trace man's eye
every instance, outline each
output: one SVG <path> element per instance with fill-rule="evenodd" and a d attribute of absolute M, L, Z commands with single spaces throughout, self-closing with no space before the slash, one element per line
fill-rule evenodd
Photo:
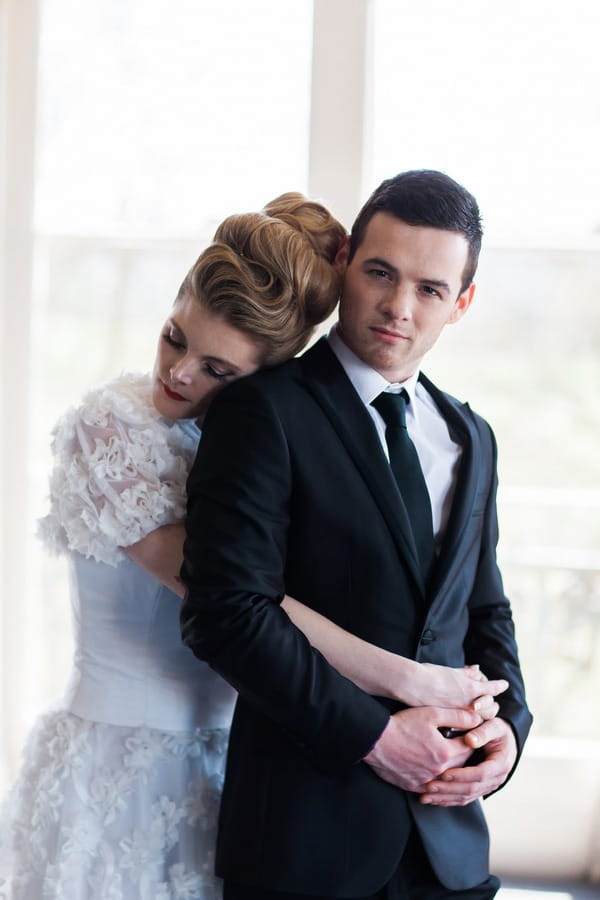
<path fill-rule="evenodd" d="M 369 270 L 369 274 L 370 274 L 378 278 L 390 279 L 389 271 L 377 268 L 373 268 Z"/>
<path fill-rule="evenodd" d="M 423 291 L 430 296 L 441 297 L 441 296 L 440 292 L 436 289 L 429 285 L 423 285 L 422 288 Z"/>

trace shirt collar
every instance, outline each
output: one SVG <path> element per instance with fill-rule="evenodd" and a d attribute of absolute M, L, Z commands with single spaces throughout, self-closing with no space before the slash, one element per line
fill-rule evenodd
<path fill-rule="evenodd" d="M 406 390 L 412 404 L 415 399 L 419 370 L 402 383 L 390 383 L 381 375 L 361 360 L 347 345 L 343 340 L 335 324 L 327 335 L 330 346 L 343 368 L 356 391 L 365 405 L 369 406 L 374 399 L 381 393 L 387 390 L 393 393 L 398 393 L 402 388 Z"/>

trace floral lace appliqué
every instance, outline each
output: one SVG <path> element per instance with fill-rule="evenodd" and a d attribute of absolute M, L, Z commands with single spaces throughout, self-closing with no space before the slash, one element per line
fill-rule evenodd
<path fill-rule="evenodd" d="M 152 383 L 148 375 L 127 374 L 87 393 L 79 407 L 68 410 L 54 427 L 52 444 L 55 463 L 50 480 L 50 512 L 39 524 L 40 536 L 51 551 L 58 553 L 74 550 L 97 561 L 116 566 L 123 557 L 120 547 L 135 543 L 160 526 L 181 521 L 185 514 L 185 484 L 197 447 L 199 432 L 191 423 L 169 422 L 161 417 L 151 403 Z"/>
<path fill-rule="evenodd" d="M 227 733 L 224 729 L 203 729 L 177 734 L 145 728 L 131 728 L 87 722 L 67 712 L 57 711 L 42 717 L 27 744 L 20 776 L 7 797 L 0 821 L 0 900 L 188 900 L 218 900 L 221 896 L 221 883 L 213 874 L 214 851 L 219 803 L 224 771 Z M 99 769 L 95 760 L 103 759 Z"/>

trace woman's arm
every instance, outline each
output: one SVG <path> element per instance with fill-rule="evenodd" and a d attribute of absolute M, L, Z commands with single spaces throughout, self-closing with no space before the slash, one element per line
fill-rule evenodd
<path fill-rule="evenodd" d="M 351 634 L 313 610 L 286 595 L 281 605 L 297 627 L 305 634 L 311 645 L 318 649 L 339 672 L 368 693 L 398 700 L 410 706 L 474 707 L 485 719 L 494 716 L 497 711 L 497 705 L 492 698 L 509 687 L 506 680 L 488 681 L 477 666 L 455 668 L 419 662 L 387 651 Z"/>
<path fill-rule="evenodd" d="M 385 650 L 367 642 L 344 630 L 315 611 L 286 595 L 282 603 L 282 608 L 298 628 L 305 634 L 311 645 L 321 652 L 333 667 L 367 693 L 396 699 L 410 706 L 474 707 L 485 719 L 496 714 L 497 706 L 491 699 L 509 686 L 505 680 L 488 681 L 476 666 L 457 668 L 420 663 Z M 183 557 L 184 525 L 180 523 L 160 527 L 133 545 L 122 548 L 134 561 L 180 597 L 184 597 L 184 588 L 179 576 Z"/>
<path fill-rule="evenodd" d="M 185 591 L 179 575 L 183 559 L 183 544 L 185 536 L 185 529 L 183 523 L 177 523 L 162 526 L 151 532 L 139 541 L 129 546 L 121 548 L 137 565 L 144 569 L 181 598 L 183 598 Z"/>

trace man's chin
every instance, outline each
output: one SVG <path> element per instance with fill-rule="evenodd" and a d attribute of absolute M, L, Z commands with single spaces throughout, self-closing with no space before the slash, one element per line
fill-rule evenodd
<path fill-rule="evenodd" d="M 390 383 L 400 382 L 404 381 L 412 375 L 418 366 L 413 361 L 403 357 L 396 353 L 385 352 L 385 349 L 378 348 L 370 354 L 365 354 L 362 360 Z"/>

